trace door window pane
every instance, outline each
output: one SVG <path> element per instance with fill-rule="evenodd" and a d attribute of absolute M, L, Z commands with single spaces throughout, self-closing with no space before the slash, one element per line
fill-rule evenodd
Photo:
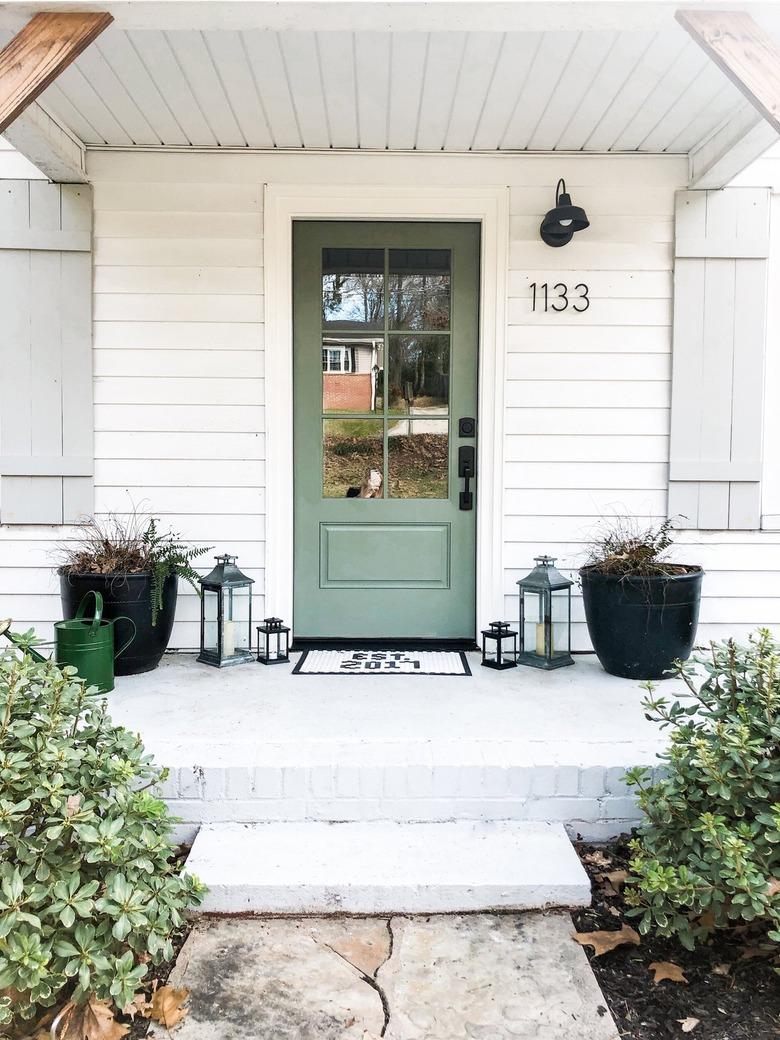
<path fill-rule="evenodd" d="M 398 419 L 389 421 L 388 436 L 388 496 L 394 498 L 411 498 L 444 499 L 448 497 L 448 473 L 449 463 L 448 440 L 448 420 Z"/>
<path fill-rule="evenodd" d="M 450 250 L 391 249 L 389 261 L 389 323 L 391 328 L 415 330 L 449 330 L 450 318 Z"/>
<path fill-rule="evenodd" d="M 390 414 L 446 415 L 448 411 L 449 395 L 449 356 L 450 336 L 392 336 L 390 340 L 388 382 L 389 410 Z"/>
<path fill-rule="evenodd" d="M 323 423 L 323 498 L 383 498 L 384 441 L 383 432 L 384 424 L 382 420 L 344 419 L 326 419 Z"/>
<path fill-rule="evenodd" d="M 324 327 L 334 329 L 382 329 L 384 325 L 384 249 L 325 248 L 322 257 L 322 311 Z"/>
<path fill-rule="evenodd" d="M 383 374 L 384 336 L 342 337 L 327 334 L 322 341 L 321 357 L 322 361 L 322 409 L 324 413 L 381 413 L 383 409 Z"/>

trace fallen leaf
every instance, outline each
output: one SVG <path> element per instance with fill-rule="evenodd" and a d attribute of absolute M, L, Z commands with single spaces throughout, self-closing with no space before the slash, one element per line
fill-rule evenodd
<path fill-rule="evenodd" d="M 598 931 L 583 933 L 573 933 L 572 938 L 581 945 L 591 945 L 594 949 L 594 956 L 600 956 L 612 950 L 621 945 L 628 944 L 639 945 L 641 941 L 638 933 L 631 927 L 624 924 L 619 931 L 611 930 Z"/>
<path fill-rule="evenodd" d="M 66 1006 L 55 1021 L 52 1028 L 59 1040 L 120 1040 L 129 1031 L 129 1027 L 116 1021 L 112 1007 L 107 1002 L 91 997 L 85 1005 L 77 1006 L 72 1003 Z"/>
<path fill-rule="evenodd" d="M 81 794 L 75 794 L 68 797 L 66 801 L 66 816 L 69 818 L 78 812 L 80 808 L 82 799 Z"/>
<path fill-rule="evenodd" d="M 614 906 L 607 906 L 607 912 L 613 916 L 617 917 L 621 917 L 621 913 L 619 909 Z"/>
<path fill-rule="evenodd" d="M 763 947 L 744 947 L 741 952 L 739 958 L 740 961 L 761 957 L 769 957 L 773 955 L 774 951 Z"/>
<path fill-rule="evenodd" d="M 608 867 L 612 865 L 612 860 L 602 852 L 599 849 L 583 854 L 583 860 L 597 867 Z"/>
<path fill-rule="evenodd" d="M 654 962 L 649 965 L 649 970 L 654 971 L 654 983 L 657 984 L 665 980 L 687 984 L 688 982 L 684 975 L 683 970 L 679 965 L 671 962 Z"/>
<path fill-rule="evenodd" d="M 713 973 L 721 976 L 725 976 L 729 974 L 731 969 L 730 965 L 726 963 L 722 963 L 714 966 L 713 969 Z"/>
<path fill-rule="evenodd" d="M 780 879 L 776 878 L 770 878 L 767 885 L 766 894 L 768 898 L 772 899 L 775 895 L 780 894 Z"/>
<path fill-rule="evenodd" d="M 151 1008 L 151 1004 L 148 1001 L 146 995 L 142 992 L 136 993 L 131 1001 L 123 1007 L 122 1012 L 134 1021 L 137 1014 L 141 1014 L 144 1017 L 148 1017 L 148 1012 Z"/>
<path fill-rule="evenodd" d="M 682 1032 L 687 1033 L 692 1032 L 700 1022 L 699 1019 L 692 1017 L 688 1017 L 684 1019 L 676 1020 L 680 1023 Z"/>
<path fill-rule="evenodd" d="M 627 870 L 617 869 L 600 875 L 600 879 L 605 882 L 604 890 L 607 895 L 619 896 L 623 885 L 628 876 Z"/>
<path fill-rule="evenodd" d="M 151 1007 L 145 1017 L 150 1017 L 170 1030 L 179 1024 L 188 1013 L 188 1009 L 182 1006 L 189 997 L 189 990 L 185 988 L 177 989 L 168 985 L 157 987 L 152 997 Z"/>

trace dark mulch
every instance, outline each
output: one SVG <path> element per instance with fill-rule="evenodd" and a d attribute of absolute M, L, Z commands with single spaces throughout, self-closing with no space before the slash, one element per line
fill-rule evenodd
<path fill-rule="evenodd" d="M 153 989 L 162 986 L 166 983 L 178 957 L 179 953 L 193 926 L 188 922 L 186 926 L 173 939 L 174 953 L 172 959 L 161 964 L 151 966 L 151 970 L 143 980 L 143 990 L 149 996 Z M 123 1018 L 124 1023 L 130 1026 L 130 1031 L 126 1034 L 127 1040 L 135 1040 L 146 1036 L 151 1025 L 151 1020 L 138 1015 L 132 1022 L 129 1018 Z"/>
<path fill-rule="evenodd" d="M 767 943 L 760 931 L 735 930 L 718 934 L 708 943 L 689 953 L 677 940 L 643 936 L 640 946 L 624 945 L 596 958 L 590 945 L 584 948 L 622 1036 L 628 1040 L 664 1040 L 689 1036 L 696 1040 L 776 1040 L 780 1035 L 780 976 L 773 956 L 756 954 Z M 624 900 L 603 877 L 606 872 L 628 868 L 628 849 L 624 840 L 607 846 L 580 844 L 576 847 L 594 886 L 592 907 L 573 913 L 576 931 L 619 930 L 623 923 L 636 927 L 637 919 L 626 917 Z M 654 962 L 669 962 L 681 966 L 689 984 L 665 981 L 655 984 L 648 966 Z M 699 1023 L 687 1034 L 682 1031 L 680 1020 L 699 1018 Z"/>

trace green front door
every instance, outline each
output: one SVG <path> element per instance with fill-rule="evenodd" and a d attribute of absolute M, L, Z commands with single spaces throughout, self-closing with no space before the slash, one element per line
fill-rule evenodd
<path fill-rule="evenodd" d="M 297 222 L 294 226 L 294 446 L 295 542 L 294 630 L 296 639 L 474 640 L 475 632 L 475 480 L 469 480 L 471 497 L 465 496 L 466 479 L 459 472 L 476 453 L 479 250 L 479 225 L 466 223 Z"/>

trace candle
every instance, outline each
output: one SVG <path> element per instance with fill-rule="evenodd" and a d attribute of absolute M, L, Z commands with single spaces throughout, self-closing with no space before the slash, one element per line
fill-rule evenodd
<path fill-rule="evenodd" d="M 223 656 L 232 656 L 235 652 L 235 622 L 231 620 L 224 621 L 223 642 Z"/>
<path fill-rule="evenodd" d="M 543 622 L 536 623 L 536 653 L 541 656 L 545 656 L 545 626 Z M 550 635 L 550 653 L 554 653 L 553 634 L 553 629 L 551 626 Z"/>

